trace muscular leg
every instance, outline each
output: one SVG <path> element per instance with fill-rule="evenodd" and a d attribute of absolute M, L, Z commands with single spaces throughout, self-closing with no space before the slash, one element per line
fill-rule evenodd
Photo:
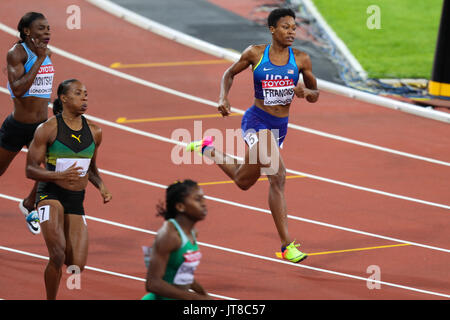
<path fill-rule="evenodd" d="M 38 184 L 39 182 L 36 181 L 33 186 L 28 196 L 23 200 L 23 204 L 25 208 L 27 208 L 30 212 L 34 210 L 35 204 L 36 195 Z"/>
<path fill-rule="evenodd" d="M 41 218 L 41 228 L 47 247 L 49 255 L 49 261 L 45 270 L 44 276 L 47 298 L 48 300 L 52 300 L 56 299 L 62 273 L 62 267 L 65 261 L 65 257 L 66 243 L 64 231 L 64 209 L 58 200 L 44 200 L 39 203 L 38 208 L 39 215 Z M 41 216 L 43 207 L 47 205 L 49 206 L 49 218 L 47 221 L 43 221 Z"/>
<path fill-rule="evenodd" d="M 0 147 L 0 176 L 2 176 L 6 171 L 12 161 L 18 153 L 19 152 L 13 152 Z"/>
<path fill-rule="evenodd" d="M 284 192 L 285 178 L 286 172 L 281 156 L 280 161 L 279 169 L 277 173 L 273 175 L 268 175 L 270 185 L 269 190 L 269 206 L 281 241 L 281 245 L 284 247 L 293 241 L 292 240 L 289 235 L 288 230 L 287 207 Z"/>
<path fill-rule="evenodd" d="M 85 216 L 74 214 L 65 214 L 65 221 L 64 228 L 66 240 L 66 255 L 65 264 L 69 266 L 73 265 L 78 267 L 82 271 L 83 271 L 87 261 L 88 249 L 88 230 L 83 218 Z"/>
<path fill-rule="evenodd" d="M 0 176 L 2 176 L 6 171 L 12 161 L 18 153 L 19 152 L 13 152 L 0 147 Z M 33 187 L 28 196 L 25 198 L 23 203 L 25 208 L 26 208 L 30 211 L 34 210 L 34 206 L 37 188 L 38 182 L 36 182 Z"/>
<path fill-rule="evenodd" d="M 204 151 L 204 155 L 213 160 L 222 170 L 227 176 L 235 182 L 237 186 L 243 190 L 247 190 L 257 181 L 261 174 L 261 166 L 257 163 L 250 163 L 249 159 L 251 150 L 247 148 L 246 152 L 244 162 L 238 162 L 234 159 L 225 154 L 221 151 L 214 148 L 210 148 Z"/>
<path fill-rule="evenodd" d="M 261 170 L 267 175 L 269 182 L 269 195 L 268 197 L 269 207 L 283 247 L 292 242 L 288 230 L 287 207 L 284 192 L 286 172 L 285 166 L 279 150 L 278 144 L 273 134 L 269 130 L 265 130 L 260 133 L 259 139 L 262 140 L 260 144 L 264 151 L 260 154 L 259 161 L 266 165 Z"/>
<path fill-rule="evenodd" d="M 204 155 L 213 160 L 241 189 L 246 190 L 250 188 L 258 179 L 261 175 L 261 173 L 265 173 L 268 177 L 270 185 L 269 192 L 269 206 L 283 247 L 292 242 L 288 232 L 286 203 L 284 193 L 285 178 L 286 172 L 284 163 L 279 152 L 278 145 L 272 133 L 268 130 L 262 130 L 257 133 L 258 137 L 258 144 L 246 150 L 245 159 L 243 163 L 232 163 L 234 160 L 222 152 L 213 148 L 209 148 L 205 150 Z M 250 159 L 257 159 L 256 163 Z"/>
<path fill-rule="evenodd" d="M 39 182 L 37 181 L 36 181 L 33 186 L 33 187 L 28 195 L 23 201 L 23 206 L 28 209 L 29 212 L 33 211 L 35 207 L 36 195 Z M 29 148 L 29 144 L 27 144 L 28 149 Z"/>
<path fill-rule="evenodd" d="M 239 162 L 224 153 L 223 152 L 212 147 L 205 150 L 204 155 L 212 160 L 235 182 L 237 186 L 243 190 L 248 190 L 258 179 L 260 177 L 263 170 L 271 168 L 273 163 L 272 158 L 272 154 L 275 156 L 280 153 L 277 153 L 278 147 L 275 140 L 270 130 L 261 130 L 255 134 L 258 138 L 258 142 L 254 145 L 246 149 L 244 161 Z M 270 149 L 276 149 L 276 152 L 271 152 Z"/>

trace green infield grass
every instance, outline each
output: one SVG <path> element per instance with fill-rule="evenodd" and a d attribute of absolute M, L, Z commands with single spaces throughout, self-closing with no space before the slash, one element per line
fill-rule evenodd
<path fill-rule="evenodd" d="M 371 78 L 417 78 L 430 79 L 432 70 L 442 8 L 443 0 L 428 0 L 424 1 L 414 0 L 312 0 L 323 17 L 338 36 L 343 41 Z M 374 11 L 366 12 L 371 5 L 377 6 Z"/>

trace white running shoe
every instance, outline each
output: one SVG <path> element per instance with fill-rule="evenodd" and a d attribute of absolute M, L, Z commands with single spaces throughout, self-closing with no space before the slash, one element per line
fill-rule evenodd
<path fill-rule="evenodd" d="M 23 215 L 25 216 L 26 220 L 27 226 L 31 233 L 35 235 L 40 233 L 40 227 L 38 214 L 36 210 L 34 210 L 30 212 L 27 208 L 25 208 L 23 204 L 23 199 L 19 204 L 19 208 Z"/>

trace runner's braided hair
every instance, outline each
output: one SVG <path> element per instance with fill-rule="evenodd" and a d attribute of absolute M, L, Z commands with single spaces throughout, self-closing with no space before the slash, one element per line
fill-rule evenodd
<path fill-rule="evenodd" d="M 57 91 L 57 95 L 58 97 L 54 100 L 53 105 L 53 111 L 54 115 L 56 115 L 62 112 L 63 108 L 62 101 L 60 100 L 60 96 L 67 93 L 69 89 L 71 84 L 74 82 L 79 82 L 79 80 L 75 79 L 67 79 L 69 80 L 65 80 L 59 84 Z"/>
<path fill-rule="evenodd" d="M 188 179 L 181 182 L 178 181 L 168 186 L 166 190 L 166 199 L 165 204 L 161 202 L 156 206 L 157 210 L 157 215 L 162 217 L 166 220 L 176 217 L 179 212 L 176 208 L 177 203 L 183 203 L 185 199 L 195 187 L 199 187 L 198 186 L 197 182 Z"/>
<path fill-rule="evenodd" d="M 26 35 L 24 31 L 25 28 L 30 28 L 31 24 L 36 20 L 41 19 L 46 19 L 44 15 L 42 13 L 34 12 L 28 12 L 21 18 L 18 24 L 17 29 L 19 31 L 21 40 L 20 39 L 19 43 L 25 42 L 27 36 Z"/>

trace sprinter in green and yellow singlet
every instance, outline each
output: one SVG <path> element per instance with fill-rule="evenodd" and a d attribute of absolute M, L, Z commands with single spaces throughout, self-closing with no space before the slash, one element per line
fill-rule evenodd
<path fill-rule="evenodd" d="M 36 131 L 28 152 L 26 172 L 28 178 L 39 181 L 36 197 L 36 204 L 41 228 L 49 253 L 49 261 L 44 274 L 47 299 L 56 299 L 60 281 L 63 263 L 69 266 L 76 266 L 80 272 L 84 269 L 87 260 L 88 248 L 88 233 L 83 204 L 85 193 L 85 189 L 89 181 L 100 191 L 104 203 L 109 202 L 112 197 L 101 178 L 96 163 L 97 152 L 102 139 L 102 133 L 100 128 L 86 119 L 83 115 L 87 109 L 87 90 L 81 82 L 75 79 L 64 80 L 59 86 L 57 91 L 58 97 L 53 104 L 54 116 L 39 126 Z M 41 166 L 45 162 L 45 169 Z"/>

